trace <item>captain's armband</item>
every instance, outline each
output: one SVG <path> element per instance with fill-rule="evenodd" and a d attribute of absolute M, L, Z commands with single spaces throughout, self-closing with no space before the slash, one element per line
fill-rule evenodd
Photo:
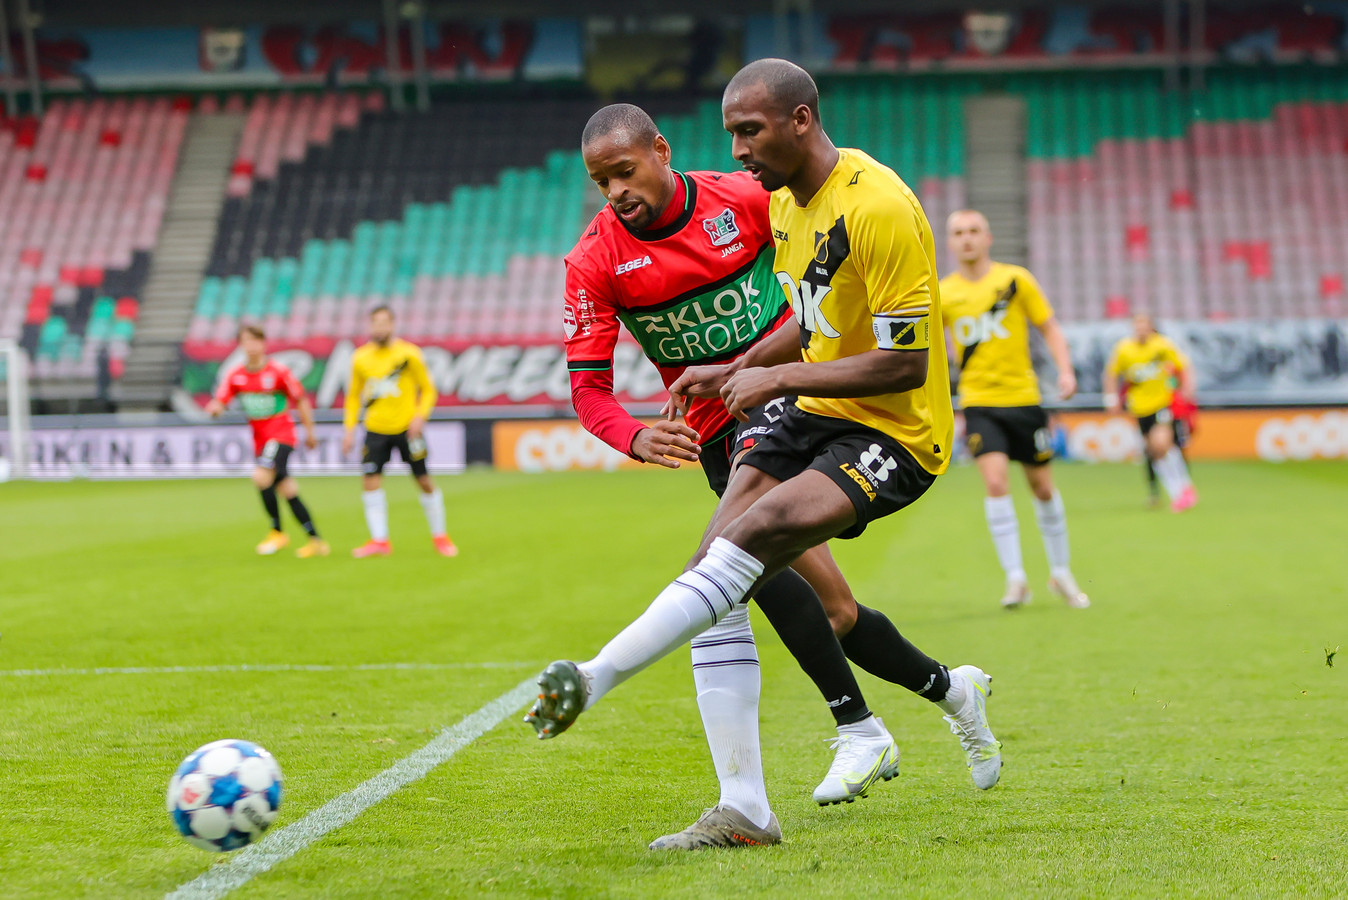
<path fill-rule="evenodd" d="M 873 329 L 878 349 L 907 351 L 926 350 L 930 348 L 930 317 L 928 313 L 912 314 L 878 314 L 873 316 Z"/>

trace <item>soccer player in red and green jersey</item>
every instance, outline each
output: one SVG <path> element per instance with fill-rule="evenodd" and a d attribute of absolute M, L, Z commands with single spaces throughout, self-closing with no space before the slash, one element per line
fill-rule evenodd
<path fill-rule="evenodd" d="M 290 538 L 281 530 L 278 494 L 286 498 L 292 512 L 310 538 L 295 553 L 300 558 L 329 555 L 329 545 L 320 537 L 307 508 L 299 496 L 297 484 L 288 471 L 288 460 L 296 444 L 295 428 L 289 414 L 289 404 L 295 405 L 305 430 L 305 446 L 311 450 L 317 446 L 311 405 L 302 386 L 289 370 L 265 355 L 265 332 L 256 325 L 243 325 L 237 335 L 247 361 L 226 374 L 206 409 L 211 416 L 218 417 L 236 396 L 252 429 L 256 459 L 252 479 L 261 494 L 271 527 L 269 534 L 256 548 L 260 555 L 273 555 L 288 545 Z"/>

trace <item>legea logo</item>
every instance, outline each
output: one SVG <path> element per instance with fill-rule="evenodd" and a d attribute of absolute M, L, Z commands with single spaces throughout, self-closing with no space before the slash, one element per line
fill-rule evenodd
<path fill-rule="evenodd" d="M 620 275 L 652 264 L 651 257 L 648 255 L 641 258 L 634 259 L 620 264 L 615 267 L 615 275 Z"/>

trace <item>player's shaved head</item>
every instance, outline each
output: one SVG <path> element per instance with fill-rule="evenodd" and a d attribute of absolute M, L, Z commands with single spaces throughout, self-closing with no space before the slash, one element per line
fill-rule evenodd
<path fill-rule="evenodd" d="M 965 275 L 980 277 L 984 272 L 983 267 L 987 263 L 992 242 L 991 230 L 986 216 L 976 209 L 961 209 L 950 213 L 946 221 L 948 244 L 951 254 L 960 263 Z"/>
<path fill-rule="evenodd" d="M 593 114 L 583 130 L 581 143 L 582 155 L 589 176 L 623 224 L 636 231 L 646 230 L 664 213 L 675 193 L 675 175 L 670 167 L 671 149 L 649 115 L 640 107 L 624 102 L 603 107 Z"/>
<path fill-rule="evenodd" d="M 739 70 L 727 85 L 724 96 L 728 97 L 742 93 L 755 86 L 760 86 L 764 89 L 767 99 L 779 115 L 789 116 L 800 106 L 806 106 L 813 115 L 815 122 L 819 123 L 819 94 L 817 86 L 808 72 L 796 64 L 784 59 L 768 58 L 751 62 Z"/>
<path fill-rule="evenodd" d="M 736 73 L 725 90 L 722 101 L 723 125 L 732 138 L 731 154 L 768 192 L 789 186 L 799 201 L 816 191 L 838 160 L 838 153 L 825 133 L 820 122 L 818 89 L 808 72 L 788 60 L 768 58 L 751 62 Z"/>
<path fill-rule="evenodd" d="M 953 231 L 957 227 L 976 226 L 991 234 L 990 225 L 985 215 L 976 209 L 961 209 L 951 212 L 947 218 L 947 231 Z"/>
<path fill-rule="evenodd" d="M 582 151 L 593 145 L 601 138 L 612 138 L 616 141 L 650 147 L 660 134 L 651 116 L 638 106 L 627 103 L 617 103 L 603 107 L 591 116 L 584 128 L 581 141 Z"/>

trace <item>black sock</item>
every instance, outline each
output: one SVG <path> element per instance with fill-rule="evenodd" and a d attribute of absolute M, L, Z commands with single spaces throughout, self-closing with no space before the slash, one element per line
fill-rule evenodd
<path fill-rule="evenodd" d="M 276 492 L 274 486 L 259 490 L 260 492 L 265 509 L 270 519 L 272 529 L 276 531 L 281 531 L 279 504 Z"/>
<path fill-rule="evenodd" d="M 943 701 L 950 686 L 949 674 L 946 668 L 926 655 L 905 638 L 882 612 L 858 604 L 856 625 L 839 641 L 847 658 L 872 675 L 903 687 L 933 702 Z"/>
<path fill-rule="evenodd" d="M 838 725 L 853 724 L 871 715 L 818 597 L 807 581 L 789 567 L 772 578 L 756 594 L 755 599 L 784 644 L 824 696 Z"/>
<path fill-rule="evenodd" d="M 318 537 L 318 533 L 315 526 L 305 505 L 298 495 L 288 499 L 288 503 L 293 515 L 309 536 L 313 537 Z"/>
<path fill-rule="evenodd" d="M 1149 455 L 1144 455 L 1144 457 L 1150 492 L 1153 495 L 1159 495 L 1158 477 L 1154 466 L 1154 462 Z"/>

